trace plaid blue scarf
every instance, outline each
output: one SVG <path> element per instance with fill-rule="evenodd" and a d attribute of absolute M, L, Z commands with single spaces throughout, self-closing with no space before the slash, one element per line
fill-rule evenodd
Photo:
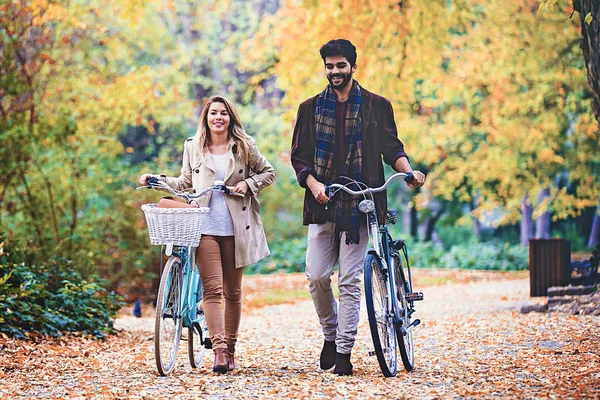
<path fill-rule="evenodd" d="M 337 96 L 329 84 L 324 91 L 318 97 L 315 111 L 316 127 L 316 149 L 314 159 L 314 166 L 317 180 L 321 182 L 330 182 L 334 177 L 334 160 L 336 129 L 336 106 Z M 348 104 L 345 119 L 345 136 L 346 158 L 342 175 L 361 182 L 362 158 L 362 123 L 360 111 L 362 102 L 360 86 L 354 81 L 348 100 Z M 332 219 L 335 224 L 335 238 L 341 238 L 342 233 L 346 233 L 346 244 L 358 244 L 360 239 L 359 231 L 360 225 L 360 212 L 358 208 L 359 198 L 351 196 L 342 191 L 335 203 Z"/>

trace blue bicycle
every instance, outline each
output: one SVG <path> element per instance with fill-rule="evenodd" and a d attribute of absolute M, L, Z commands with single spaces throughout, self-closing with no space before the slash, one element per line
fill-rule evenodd
<path fill-rule="evenodd" d="M 394 240 L 389 233 L 386 223 L 396 224 L 398 211 L 387 210 L 386 220 L 382 224 L 378 223 L 376 208 L 372 194 L 386 189 L 390 182 L 398 178 L 402 178 L 409 183 L 414 179 L 412 173 L 395 173 L 379 188 L 370 188 L 360 182 L 344 177 L 349 182 L 344 184 L 336 183 L 328 184 L 326 188 L 330 201 L 335 201 L 334 197 L 338 191 L 342 190 L 354 196 L 363 196 L 364 198 L 359 204 L 359 210 L 367 215 L 369 228 L 370 244 L 364 263 L 364 277 L 365 297 L 367 312 L 374 349 L 369 355 L 376 355 L 382 372 L 387 377 L 395 377 L 397 370 L 397 353 L 396 340 L 400 348 L 401 359 L 406 370 L 411 371 L 414 367 L 413 328 L 420 324 L 420 319 L 412 319 L 415 301 L 423 300 L 423 293 L 413 291 L 407 246 L 403 240 Z M 363 190 L 353 190 L 348 187 L 358 188 Z"/>
<path fill-rule="evenodd" d="M 195 368 L 201 365 L 206 349 L 212 348 L 202 304 L 202 286 L 195 260 L 195 250 L 200 240 L 204 219 L 210 209 L 206 207 L 196 208 L 161 208 L 154 204 L 147 204 L 142 206 L 146 219 L 151 244 L 163 246 L 165 253 L 169 258 L 162 270 L 156 305 L 156 310 L 154 340 L 156 365 L 160 375 L 167 376 L 174 368 L 183 329 L 187 328 L 188 353 L 190 365 Z M 220 182 L 201 191 L 193 188 L 182 191 L 173 190 L 165 183 L 152 177 L 147 180 L 148 184 L 137 189 L 148 188 L 167 191 L 189 203 L 211 191 L 218 190 L 230 195 L 244 196 L 233 191 Z"/>

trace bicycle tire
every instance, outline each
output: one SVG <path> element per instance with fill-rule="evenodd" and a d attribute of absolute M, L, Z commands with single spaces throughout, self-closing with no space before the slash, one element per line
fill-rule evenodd
<path fill-rule="evenodd" d="M 157 299 L 154 339 L 155 347 L 155 357 L 158 371 L 160 375 L 165 376 L 169 374 L 174 368 L 182 330 L 183 318 L 179 314 L 181 310 L 183 277 L 183 273 L 181 265 L 181 260 L 175 256 L 171 256 L 165 265 L 161 278 Z"/>
<path fill-rule="evenodd" d="M 206 352 L 206 348 L 205 344 L 208 337 L 208 329 L 203 311 L 198 310 L 200 317 L 198 323 L 194 322 L 193 327 L 188 327 L 188 355 L 191 367 L 193 368 L 197 368 L 202 365 L 202 361 Z"/>
<path fill-rule="evenodd" d="M 410 282 L 406 280 L 403 266 L 400 255 L 394 255 L 395 265 L 395 282 L 397 293 L 398 304 L 402 310 L 401 312 L 403 319 L 402 325 L 406 331 L 406 335 L 403 335 L 402 330 L 399 325 L 396 328 L 396 334 L 402 362 L 407 372 L 410 372 L 414 367 L 414 350 L 412 328 L 408 328 L 411 323 L 411 315 L 410 310 L 412 306 L 406 299 L 406 294 L 412 291 Z"/>
<path fill-rule="evenodd" d="M 392 377 L 396 375 L 397 363 L 396 334 L 392 317 L 392 313 L 387 312 L 387 298 L 388 294 L 387 285 L 387 275 L 384 274 L 381 262 L 377 256 L 368 253 L 365 259 L 364 272 L 365 298 L 368 319 L 375 352 L 381 371 L 385 377 Z"/>

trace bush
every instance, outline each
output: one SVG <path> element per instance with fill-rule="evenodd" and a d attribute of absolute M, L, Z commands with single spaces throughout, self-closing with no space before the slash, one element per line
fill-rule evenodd
<path fill-rule="evenodd" d="M 102 338 L 105 334 L 114 332 L 113 320 L 122 304 L 120 296 L 107 291 L 108 282 L 100 279 L 85 280 L 74 268 L 70 261 L 63 259 L 55 259 L 43 264 L 33 264 L 26 261 L 23 252 L 9 252 L 0 242 L 0 332 L 16 338 L 25 338 L 32 332 L 54 336 L 61 336 L 65 331 Z"/>
<path fill-rule="evenodd" d="M 271 255 L 265 259 L 255 264 L 245 268 L 245 272 L 249 274 L 266 274 L 278 272 L 303 272 L 305 269 L 306 245 L 306 237 L 284 240 L 277 240 L 269 242 L 269 246 L 271 251 Z"/>
<path fill-rule="evenodd" d="M 409 254 L 411 267 L 434 268 L 449 268 L 505 271 L 518 270 L 527 270 L 529 257 L 528 248 L 520 245 L 513 245 L 490 242 L 482 243 L 472 242 L 459 245 L 454 245 L 447 252 L 440 244 L 424 243 L 417 243 L 409 245 Z"/>
<path fill-rule="evenodd" d="M 481 243 L 471 242 L 452 246 L 448 251 L 440 244 L 429 242 L 408 242 L 410 266 L 414 268 L 449 268 L 504 271 L 527 270 L 529 257 L 528 248 L 520 245 L 513 245 L 490 242 Z M 270 241 L 271 256 L 251 266 L 245 268 L 245 274 L 266 274 L 280 272 L 303 272 L 305 267 L 306 241 L 305 237 L 287 240 Z"/>

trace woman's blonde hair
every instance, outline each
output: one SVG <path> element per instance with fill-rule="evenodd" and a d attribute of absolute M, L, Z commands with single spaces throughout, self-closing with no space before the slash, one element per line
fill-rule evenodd
<path fill-rule="evenodd" d="M 223 103 L 230 117 L 229 128 L 228 126 L 229 137 L 237 147 L 237 156 L 242 158 L 245 161 L 249 159 L 250 149 L 250 138 L 244 130 L 238 113 L 231 102 L 224 97 L 216 95 L 208 99 L 200 115 L 198 127 L 195 139 L 198 144 L 198 148 L 202 154 L 208 152 L 208 145 L 210 138 L 210 130 L 208 126 L 208 114 L 210 107 L 213 103 Z"/>

